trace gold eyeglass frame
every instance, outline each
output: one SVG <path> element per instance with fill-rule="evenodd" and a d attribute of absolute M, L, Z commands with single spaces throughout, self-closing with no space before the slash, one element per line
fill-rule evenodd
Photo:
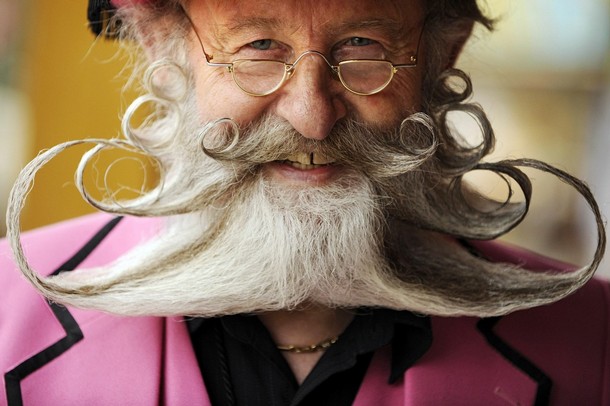
<path fill-rule="evenodd" d="M 283 86 L 294 73 L 297 65 L 305 55 L 318 55 L 324 60 L 331 70 L 338 78 L 343 87 L 351 93 L 362 96 L 368 96 L 376 94 L 382 91 L 388 86 L 399 69 L 417 67 L 419 50 L 424 30 L 423 25 L 420 33 L 415 53 L 409 57 L 409 63 L 401 64 L 394 64 L 390 61 L 386 60 L 368 59 L 351 59 L 342 61 L 335 65 L 331 64 L 324 54 L 315 50 L 309 50 L 305 51 L 298 56 L 293 63 L 289 63 L 277 60 L 263 59 L 238 59 L 232 62 L 224 63 L 211 62 L 213 56 L 206 53 L 202 40 L 192 20 L 184 8 L 182 9 L 196 36 L 205 59 L 207 65 L 213 67 L 221 67 L 225 68 L 231 73 L 233 81 L 243 92 L 251 96 L 258 97 L 263 97 L 273 93 Z M 275 62 L 284 64 L 284 72 L 282 78 L 275 87 L 263 94 L 253 93 L 243 88 L 235 76 L 234 63 L 244 61 L 265 62 L 263 61 Z M 382 62 L 392 67 L 387 81 L 372 92 L 365 93 L 356 91 L 347 86 L 341 72 L 340 66 L 360 62 Z"/>

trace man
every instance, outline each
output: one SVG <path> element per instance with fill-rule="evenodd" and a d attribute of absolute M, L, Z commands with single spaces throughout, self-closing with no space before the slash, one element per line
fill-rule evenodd
<path fill-rule="evenodd" d="M 145 92 L 127 111 L 122 124 L 127 140 L 67 142 L 42 154 L 25 168 L 13 189 L 7 220 L 17 266 L 2 255 L 2 285 L 9 286 L 1 310 L 2 342 L 3 399 L 9 404 L 294 404 L 367 405 L 422 404 L 610 404 L 609 289 L 607 283 L 590 278 L 604 253 L 604 231 L 595 202 L 583 183 L 541 162 L 528 160 L 482 163 L 495 138 L 481 108 L 465 102 L 472 90 L 467 75 L 451 68 L 475 22 L 492 27 L 473 0 L 328 0 L 324 2 L 219 0 L 92 3 L 91 14 L 115 12 L 104 32 L 138 44 L 144 52 Z M 530 166 L 555 174 L 584 194 L 598 220 L 599 245 L 591 265 L 579 269 L 489 241 L 516 226 L 526 213 L 532 186 L 517 166 Z M 92 216 L 20 236 L 19 213 L 36 170 L 69 146 L 85 142 L 98 143 L 83 159 L 76 181 L 85 198 L 101 210 L 127 217 Z M 95 200 L 82 185 L 88 162 L 107 146 L 136 150 L 156 158 L 162 173 L 159 186 L 134 201 Z M 526 195 L 526 203 L 494 202 L 462 183 L 462 175 L 474 169 L 490 170 L 514 179 Z M 450 111 L 465 111 L 481 124 L 481 145 L 469 148 L 446 122 Z M 131 128 L 131 117 L 140 106 L 153 102 L 159 108 L 143 127 Z M 457 78 L 464 83 L 463 91 L 450 84 Z M 19 278 L 18 267 L 35 289 Z"/>

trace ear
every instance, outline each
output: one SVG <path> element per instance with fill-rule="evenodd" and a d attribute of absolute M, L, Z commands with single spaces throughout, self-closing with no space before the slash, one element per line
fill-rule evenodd
<path fill-rule="evenodd" d="M 456 62 L 462 51 L 467 41 L 471 36 L 474 25 L 474 21 L 467 21 L 460 24 L 458 29 L 455 35 L 450 42 L 449 47 L 448 58 L 444 69 L 449 69 L 454 67 Z"/>

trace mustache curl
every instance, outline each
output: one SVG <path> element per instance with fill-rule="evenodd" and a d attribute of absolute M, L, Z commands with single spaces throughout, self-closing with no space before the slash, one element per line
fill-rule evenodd
<path fill-rule="evenodd" d="M 273 116 L 266 116 L 249 126 L 242 128 L 233 120 L 229 118 L 220 119 L 206 125 L 201 132 L 201 148 L 205 154 L 216 161 L 231 165 L 240 171 L 254 172 L 262 165 L 270 162 L 285 160 L 296 152 L 318 153 L 333 160 L 334 165 L 344 166 L 363 173 L 368 177 L 382 183 L 386 180 L 412 171 L 420 167 L 434 156 L 439 146 L 432 118 L 422 113 L 415 113 L 405 119 L 397 129 L 383 130 L 362 124 L 353 119 L 343 120 L 336 125 L 324 140 L 315 140 L 306 138 L 296 131 L 289 122 Z"/>

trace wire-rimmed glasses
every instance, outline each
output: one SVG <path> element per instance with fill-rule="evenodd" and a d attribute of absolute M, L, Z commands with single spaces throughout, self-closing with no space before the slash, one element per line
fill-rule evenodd
<path fill-rule="evenodd" d="M 185 11 L 187 17 L 200 44 L 207 65 L 213 67 L 222 67 L 227 69 L 231 74 L 234 81 L 239 88 L 247 94 L 253 96 L 266 96 L 278 90 L 294 73 L 297 65 L 305 56 L 314 55 L 322 58 L 338 78 L 342 85 L 349 91 L 355 94 L 364 96 L 373 95 L 380 92 L 389 85 L 397 71 L 402 68 L 412 68 L 417 66 L 419 45 L 421 41 L 421 32 L 419 38 L 417 48 L 414 54 L 410 55 L 408 63 L 400 64 L 394 64 L 388 60 L 368 59 L 351 59 L 340 61 L 337 65 L 333 65 L 321 52 L 313 50 L 305 51 L 298 56 L 292 64 L 283 61 L 266 59 L 238 59 L 228 63 L 222 63 L 212 62 L 210 56 L 206 52 L 200 36 L 191 19 Z"/>
<path fill-rule="evenodd" d="M 332 65 L 322 53 L 312 50 L 308 50 L 299 55 L 293 63 L 287 63 L 282 61 L 263 59 L 237 59 L 230 63 L 220 63 L 210 62 L 206 53 L 206 62 L 209 66 L 218 67 L 224 67 L 232 74 L 232 78 L 240 89 L 251 96 L 266 96 L 278 90 L 294 73 L 297 65 L 306 55 L 316 55 L 322 58 L 337 76 L 344 87 L 349 91 L 358 95 L 372 95 L 378 93 L 388 86 L 399 68 L 411 68 L 417 66 L 417 55 L 410 56 L 410 63 L 396 65 L 387 60 L 355 59 L 341 61 L 336 65 Z"/>

